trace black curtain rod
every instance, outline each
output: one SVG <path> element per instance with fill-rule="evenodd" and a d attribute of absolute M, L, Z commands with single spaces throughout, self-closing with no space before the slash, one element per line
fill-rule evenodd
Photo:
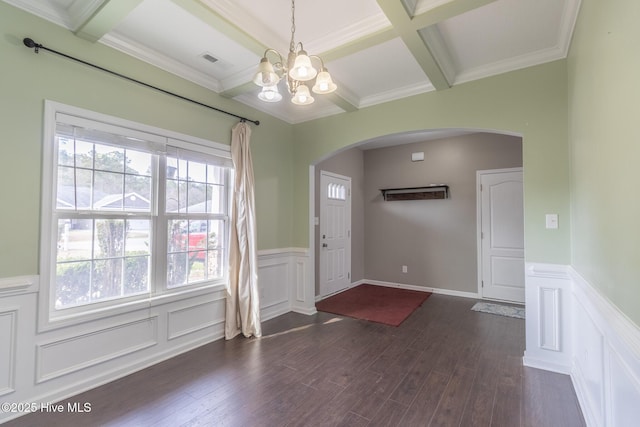
<path fill-rule="evenodd" d="M 35 53 L 39 53 L 40 49 L 45 50 L 63 57 L 111 74 L 130 81 L 175 97 L 195 104 L 200 106 L 205 107 L 224 114 L 235 117 L 244 122 L 245 121 L 251 122 L 258 126 L 261 123 L 257 120 L 252 120 L 247 118 L 200 102 L 146 83 L 119 73 L 102 67 L 52 49 L 46 47 L 41 44 L 37 43 L 31 38 L 24 38 L 23 42 L 26 47 L 34 49 Z"/>

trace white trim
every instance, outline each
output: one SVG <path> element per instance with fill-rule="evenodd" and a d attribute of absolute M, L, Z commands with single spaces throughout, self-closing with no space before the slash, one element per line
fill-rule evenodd
<path fill-rule="evenodd" d="M 315 210 L 316 180 L 315 176 L 316 166 L 310 163 L 308 180 L 309 184 L 308 217 L 309 247 L 309 260 L 307 271 L 307 278 L 308 286 L 305 288 L 307 292 L 306 299 L 306 304 L 303 310 L 298 312 L 312 314 L 316 313 L 315 301 L 316 293 L 315 285 L 316 277 L 316 242 L 315 233 L 316 229 L 315 220 Z"/>
<path fill-rule="evenodd" d="M 479 299 L 479 295 L 477 293 L 441 288 L 414 285 L 374 280 L 365 279 L 357 283 L 364 283 L 379 286 L 393 287 L 424 292 L 430 292 L 435 294 L 439 294 L 460 297 L 475 299 Z"/>
<path fill-rule="evenodd" d="M 3 351 L 8 358 L 7 363 L 0 367 L 2 370 L 6 369 L 6 377 L 7 381 L 4 385 L 0 383 L 0 396 L 10 394 L 15 391 L 15 379 L 17 352 L 17 345 L 18 307 L 3 307 L 0 311 L 0 319 L 7 317 L 9 321 L 8 330 L 2 330 L 0 331 L 3 335 Z"/>
<path fill-rule="evenodd" d="M 258 250 L 256 255 L 260 258 L 268 257 L 273 256 L 285 256 L 289 255 L 304 256 L 309 256 L 309 249 L 305 248 L 291 247 L 286 248 L 266 249 Z"/>
<path fill-rule="evenodd" d="M 29 275 L 27 276 L 20 276 L 4 278 L 0 278 L 0 297 L 10 295 L 38 292 L 40 279 L 38 275 Z"/>
<path fill-rule="evenodd" d="M 556 45 L 533 52 L 482 65 L 464 70 L 459 73 L 452 85 L 459 85 L 465 83 L 522 69 L 543 64 L 565 58 L 566 56 L 561 47 Z"/>
<path fill-rule="evenodd" d="M 474 299 L 479 299 L 479 295 L 472 292 L 459 291 L 442 288 L 437 288 L 390 282 L 367 279 L 364 279 L 354 282 L 347 288 L 338 292 L 324 296 L 316 295 L 315 302 L 317 302 L 355 287 L 364 284 L 368 284 L 378 286 L 397 288 L 425 292 L 429 292 L 437 294 L 460 297 Z"/>
<path fill-rule="evenodd" d="M 435 88 L 431 82 L 419 82 L 402 87 L 396 88 L 386 91 L 380 92 L 360 98 L 356 106 L 360 109 L 412 96 L 424 93 L 435 91 Z"/>

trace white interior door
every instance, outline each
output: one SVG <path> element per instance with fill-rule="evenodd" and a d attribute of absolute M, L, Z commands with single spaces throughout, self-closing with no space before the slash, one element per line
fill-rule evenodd
<path fill-rule="evenodd" d="M 481 225 L 481 292 L 483 298 L 496 299 L 520 303 L 524 303 L 525 288 L 524 245 L 523 178 L 522 169 L 503 171 L 487 171 L 479 172 L 480 183 Z"/>
<path fill-rule="evenodd" d="M 350 287 L 351 245 L 351 178 L 327 172 L 321 170 L 320 177 L 320 236 L 319 240 L 320 262 L 320 295 L 324 297 Z"/>

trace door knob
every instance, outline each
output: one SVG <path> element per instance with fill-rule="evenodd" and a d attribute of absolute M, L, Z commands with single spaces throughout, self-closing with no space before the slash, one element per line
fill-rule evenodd
<path fill-rule="evenodd" d="M 328 247 L 327 243 L 323 243 L 322 246 L 323 248 L 327 248 Z"/>

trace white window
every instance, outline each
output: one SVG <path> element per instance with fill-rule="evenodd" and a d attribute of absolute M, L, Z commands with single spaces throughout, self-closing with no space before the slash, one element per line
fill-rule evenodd
<path fill-rule="evenodd" d="M 47 101 L 43 169 L 43 195 L 42 272 L 50 289 L 42 289 L 50 319 L 74 317 L 155 298 L 224 284 L 227 279 L 230 182 L 232 172 L 228 147 L 151 127 Z"/>
<path fill-rule="evenodd" d="M 166 282 L 168 287 L 177 287 L 208 280 L 218 280 L 224 277 L 225 246 L 228 224 L 228 177 L 227 168 L 218 165 L 214 158 L 208 161 L 201 154 L 178 149 L 175 153 L 166 157 L 166 194 L 164 206 L 167 219 L 167 261 Z"/>

